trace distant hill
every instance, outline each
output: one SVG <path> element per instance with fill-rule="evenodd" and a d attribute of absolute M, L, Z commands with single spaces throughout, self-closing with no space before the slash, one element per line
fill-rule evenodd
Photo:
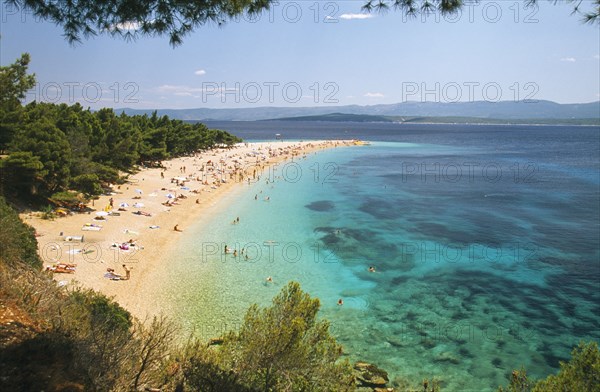
<path fill-rule="evenodd" d="M 339 122 L 392 122 L 397 121 L 391 117 L 374 115 L 357 114 L 335 113 L 329 113 L 331 114 L 309 116 L 289 117 L 271 119 L 267 121 L 316 121 Z"/>
<path fill-rule="evenodd" d="M 572 119 L 600 119 L 600 101 L 580 104 L 561 104 L 550 101 L 504 101 L 495 103 L 483 101 L 448 103 L 420 102 L 409 102 L 364 106 L 354 105 L 310 107 L 264 107 L 229 109 L 211 109 L 207 108 L 187 109 L 157 109 L 158 115 L 167 115 L 172 118 L 184 120 L 250 121 L 257 120 L 288 119 L 297 117 L 328 116 L 334 121 L 338 121 L 346 115 L 359 115 L 392 117 L 401 119 L 408 117 L 412 118 L 421 117 L 428 118 L 451 117 L 456 118 L 467 117 L 483 119 L 512 120 L 522 120 L 534 119 L 538 120 L 551 119 L 567 120 Z M 153 113 L 153 109 L 144 110 L 124 108 L 115 110 L 131 115 Z M 361 121 L 373 121 L 355 117 Z M 374 121 L 386 121 L 382 119 Z"/>
<path fill-rule="evenodd" d="M 458 124 L 494 124 L 547 125 L 593 125 L 600 126 L 600 117 L 594 118 L 580 118 L 558 119 L 553 118 L 537 119 L 507 119 L 489 118 L 467 117 L 393 117 L 387 117 L 395 122 L 414 123 Z"/>
<path fill-rule="evenodd" d="M 312 121 L 335 122 L 385 122 L 408 123 L 458 124 L 489 124 L 552 125 L 593 125 L 600 126 L 600 118 L 592 118 L 550 119 L 504 119 L 490 118 L 468 117 L 418 117 L 384 116 L 360 115 L 337 113 L 332 113 L 326 115 L 293 117 L 267 120 L 265 121 Z"/>

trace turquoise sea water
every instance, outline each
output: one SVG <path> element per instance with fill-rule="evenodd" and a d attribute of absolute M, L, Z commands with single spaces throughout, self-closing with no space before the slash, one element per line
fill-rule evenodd
<path fill-rule="evenodd" d="M 330 149 L 264 173 L 258 182 L 244 186 L 229 196 L 209 222 L 185 231 L 177 258 L 172 261 L 165 295 L 184 327 L 208 339 L 239 325 L 250 303 L 266 305 L 289 280 L 299 281 L 304 289 L 321 300 L 323 317 L 331 321 L 331 328 L 351 359 L 376 362 L 397 380 L 408 379 L 415 385 L 424 378 L 438 377 L 446 391 L 486 391 L 505 384 L 512 369 L 525 366 L 531 376 L 542 377 L 557 370 L 559 360 L 567 359 L 573 346 L 581 339 L 600 339 L 600 299 L 599 128 L 431 126 L 414 129 L 396 129 L 391 125 L 362 125 L 351 136 L 375 140 L 371 146 Z M 222 253 L 225 244 L 248 255 L 248 259 Z M 347 137 L 348 129 L 321 129 L 334 137 Z M 306 137 L 301 130 L 290 129 L 286 133 Z M 307 129 L 327 128 L 312 123 Z M 237 216 L 240 224 L 231 224 Z M 264 281 L 270 275 L 274 283 Z M 344 306 L 336 304 L 343 297 Z"/>

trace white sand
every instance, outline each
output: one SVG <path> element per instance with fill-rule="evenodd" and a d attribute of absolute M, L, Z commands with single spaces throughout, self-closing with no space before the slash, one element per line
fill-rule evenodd
<path fill-rule="evenodd" d="M 199 154 L 195 157 L 185 157 L 163 162 L 167 169 L 144 169 L 130 177 L 130 183 L 113 188 L 113 196 L 101 196 L 92 206 L 98 211 L 108 207 L 110 197 L 114 199 L 112 212 L 119 212 L 121 216 L 107 216 L 105 221 L 95 220 L 96 212 L 76 214 L 50 221 L 41 219 L 33 214 L 21 214 L 23 220 L 33 226 L 38 234 L 39 251 L 45 266 L 50 266 L 57 262 L 77 264 L 75 274 L 54 274 L 54 278 L 64 284 L 77 284 L 97 290 L 111 297 L 138 317 L 142 318 L 164 312 L 155 294 L 162 275 L 168 267 L 163 261 L 163 255 L 176 251 L 179 233 L 173 230 L 176 224 L 183 230 L 190 226 L 209 219 L 225 193 L 237 189 L 253 177 L 254 169 L 260 175 L 260 167 L 276 163 L 325 148 L 352 144 L 351 141 L 314 141 L 302 142 L 251 143 L 230 149 L 216 149 Z M 131 269 L 131 279 L 114 281 L 104 277 L 108 267 L 114 269 L 115 273 L 126 276 L 122 263 Z M 166 201 L 169 193 L 175 195 L 184 195 L 188 198 L 178 200 L 178 205 L 168 207 L 161 204 Z M 125 252 L 110 246 L 115 243 L 121 244 L 132 239 L 138 245 Z M 190 190 L 183 190 L 170 180 L 175 177 L 190 178 L 184 185 Z M 102 225 L 101 231 L 81 229 L 87 224 Z M 73 241 L 65 242 L 65 236 L 83 236 L 84 242 Z M 121 203 L 128 203 L 127 211 L 117 211 Z M 134 215 L 135 211 L 147 212 L 153 216 Z M 209 171 L 208 161 L 212 161 L 216 165 Z M 143 203 L 144 207 L 134 208 L 135 202 Z M 239 179 L 243 170 L 245 174 L 244 180 Z M 179 169 L 186 166 L 185 174 Z M 245 169 L 235 169 L 236 165 Z"/>

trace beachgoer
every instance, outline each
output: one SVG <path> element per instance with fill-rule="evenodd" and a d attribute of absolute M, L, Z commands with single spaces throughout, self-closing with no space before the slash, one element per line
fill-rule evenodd
<path fill-rule="evenodd" d="M 131 269 L 124 264 L 122 266 L 125 271 L 125 280 L 129 280 L 130 279 L 130 275 Z"/>
<path fill-rule="evenodd" d="M 237 257 L 237 250 L 234 250 L 233 252 L 233 256 L 236 257 Z"/>
<path fill-rule="evenodd" d="M 266 282 L 272 283 L 273 281 L 272 277 L 270 276 L 269 275 L 266 279 Z"/>
<path fill-rule="evenodd" d="M 226 244 L 224 247 L 224 253 L 227 254 L 228 252 L 228 247 Z"/>
<path fill-rule="evenodd" d="M 184 230 L 179 229 L 179 227 L 177 223 L 174 227 L 174 231 L 180 232 Z"/>
<path fill-rule="evenodd" d="M 343 305 L 343 300 L 344 299 L 340 298 L 337 303 L 339 306 Z"/>
<path fill-rule="evenodd" d="M 376 271 L 374 266 L 370 266 L 369 268 L 369 272 L 375 272 Z"/>

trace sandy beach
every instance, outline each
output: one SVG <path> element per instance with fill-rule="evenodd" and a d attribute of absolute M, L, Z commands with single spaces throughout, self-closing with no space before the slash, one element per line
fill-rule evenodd
<path fill-rule="evenodd" d="M 103 195 L 88 206 L 96 210 L 72 214 L 52 220 L 45 220 L 35 213 L 21 214 L 22 219 L 35 228 L 38 235 L 38 249 L 46 268 L 54 268 L 59 263 L 73 264 L 74 272 L 53 273 L 60 285 L 79 285 L 97 290 L 113 298 L 136 316 L 142 318 L 167 312 L 153 294 L 168 266 L 164 261 L 165 256 L 177 251 L 178 238 L 182 234 L 174 229 L 183 231 L 192 225 L 200 224 L 221 209 L 220 203 L 226 194 L 242 190 L 248 182 L 258 181 L 261 175 L 267 175 L 269 167 L 323 149 L 352 144 L 352 141 L 279 142 L 239 144 L 230 149 L 216 149 L 162 162 L 163 168 L 145 168 L 130 176 L 126 184 L 114 187 L 110 195 Z M 127 269 L 131 276 L 127 280 Z"/>

